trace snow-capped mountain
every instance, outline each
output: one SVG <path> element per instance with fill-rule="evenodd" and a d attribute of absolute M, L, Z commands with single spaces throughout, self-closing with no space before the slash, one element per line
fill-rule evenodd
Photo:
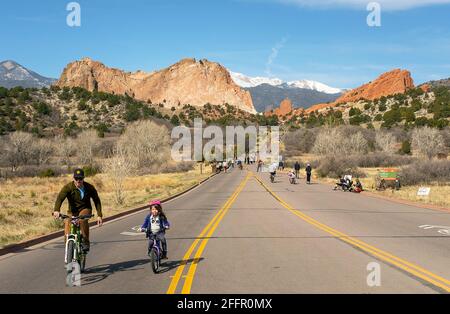
<path fill-rule="evenodd" d="M 291 88 L 300 88 L 314 90 L 325 93 L 330 94 L 336 94 L 344 92 L 342 91 L 344 90 L 338 88 L 334 88 L 322 83 L 316 81 L 306 80 L 299 80 L 297 81 L 287 82 L 286 85 Z"/>
<path fill-rule="evenodd" d="M 270 108 L 277 107 L 284 99 L 289 98 L 292 102 L 295 108 L 301 107 L 306 108 L 315 104 L 331 102 L 335 101 L 345 90 L 331 87 L 319 82 L 308 80 L 302 80 L 285 82 L 278 78 L 256 77 L 250 77 L 240 73 L 229 71 L 232 78 L 236 84 L 250 92 L 253 102 L 254 107 L 258 112 L 262 112 Z"/>
<path fill-rule="evenodd" d="M 249 88 L 258 86 L 264 84 L 268 84 L 274 86 L 278 86 L 284 83 L 283 82 L 283 81 L 279 79 L 275 78 L 257 77 L 249 77 L 243 74 L 230 71 L 229 71 L 234 82 L 239 86 L 245 88 Z"/>
<path fill-rule="evenodd" d="M 285 82 L 280 79 L 276 78 L 258 77 L 250 77 L 243 74 L 230 71 L 231 76 L 234 82 L 241 87 L 246 88 L 251 88 L 256 87 L 263 84 L 267 84 L 273 86 L 281 88 L 297 88 L 313 90 L 324 93 L 329 94 L 336 94 L 341 93 L 344 91 L 338 88 L 334 88 L 322 83 L 316 81 L 306 80 L 299 80 L 295 81 Z"/>
<path fill-rule="evenodd" d="M 11 60 L 7 60 L 0 63 L 0 86 L 8 88 L 19 86 L 26 88 L 36 87 L 37 88 L 47 87 L 51 85 L 55 80 L 55 79 L 44 77 L 34 72 Z"/>

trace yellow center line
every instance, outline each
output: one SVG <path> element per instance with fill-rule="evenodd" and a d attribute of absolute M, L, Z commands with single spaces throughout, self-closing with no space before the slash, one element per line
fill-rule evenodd
<path fill-rule="evenodd" d="M 326 232 L 347 243 L 373 255 L 388 263 L 392 264 L 415 276 L 424 280 L 450 293 L 450 281 L 427 270 L 389 253 L 374 247 L 358 239 L 349 236 L 326 225 L 321 223 L 300 211 L 295 209 L 276 194 L 265 184 L 258 178 L 255 175 L 254 178 L 284 207 L 294 214 L 310 224 Z"/>
<path fill-rule="evenodd" d="M 208 224 L 202 231 L 197 238 L 192 244 L 188 250 L 185 254 L 175 274 L 172 278 L 170 285 L 166 293 L 169 294 L 175 294 L 178 284 L 183 274 L 184 269 L 188 262 L 190 257 L 198 244 L 212 226 L 217 226 L 219 221 L 223 218 L 223 214 L 225 211 L 234 200 L 243 188 L 248 180 L 251 174 L 249 173 L 246 177 L 241 183 L 224 205 Z M 199 256 L 194 261 L 195 265 L 198 262 Z M 183 277 L 184 278 L 189 278 L 189 274 Z M 207 234 L 212 234 L 211 232 Z M 217 224 L 214 223 L 217 222 Z"/>
<path fill-rule="evenodd" d="M 202 242 L 199 247 L 194 257 L 194 262 L 190 266 L 185 282 L 182 289 L 182 294 L 188 294 L 190 293 L 197 266 L 201 256 L 210 238 L 218 226 L 221 221 L 228 211 L 238 196 L 244 188 L 251 175 L 250 176 L 250 172 L 245 179 L 243 183 L 238 189 L 235 194 L 231 197 L 229 202 L 224 206 L 223 210 L 219 219 L 217 219 L 213 226 L 209 231 L 206 237 Z"/>

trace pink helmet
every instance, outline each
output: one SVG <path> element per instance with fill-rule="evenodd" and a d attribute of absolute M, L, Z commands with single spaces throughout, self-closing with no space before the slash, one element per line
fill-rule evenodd
<path fill-rule="evenodd" d="M 161 206 L 161 201 L 157 200 L 153 200 L 149 202 L 149 206 L 152 206 L 157 205 Z"/>

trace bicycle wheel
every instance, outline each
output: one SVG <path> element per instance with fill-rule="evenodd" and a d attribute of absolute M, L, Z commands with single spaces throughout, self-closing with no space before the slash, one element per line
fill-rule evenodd
<path fill-rule="evenodd" d="M 72 264 L 74 256 L 74 243 L 73 241 L 69 241 L 67 247 L 67 265 L 71 265 L 70 266 L 67 270 L 68 273 L 71 273 L 72 271 Z"/>
<path fill-rule="evenodd" d="M 151 252 L 150 256 L 152 269 L 155 274 L 158 272 L 159 268 L 159 259 L 157 250 L 154 247 L 151 251 Z"/>
<path fill-rule="evenodd" d="M 79 260 L 80 268 L 80 272 L 83 273 L 84 273 L 85 269 L 86 261 L 86 254 L 82 253 L 80 256 L 80 262 Z"/>

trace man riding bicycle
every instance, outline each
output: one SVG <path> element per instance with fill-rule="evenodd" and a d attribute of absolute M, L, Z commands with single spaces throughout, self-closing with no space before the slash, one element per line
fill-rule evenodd
<path fill-rule="evenodd" d="M 97 220 L 98 225 L 101 226 L 103 222 L 102 219 L 102 208 L 100 199 L 94 186 L 84 181 L 84 172 L 81 168 L 74 171 L 73 181 L 64 186 L 58 195 L 55 205 L 53 215 L 56 219 L 60 218 L 60 214 L 61 206 L 65 199 L 67 198 L 69 205 L 68 216 L 74 216 L 91 215 L 92 211 L 91 198 L 95 205 L 98 217 Z M 82 248 L 84 252 L 88 252 L 90 248 L 89 235 L 89 225 L 88 220 L 80 220 L 80 227 L 83 239 Z M 64 223 L 65 225 L 64 232 L 65 230 L 65 237 L 70 231 L 70 219 L 65 219 Z"/>

